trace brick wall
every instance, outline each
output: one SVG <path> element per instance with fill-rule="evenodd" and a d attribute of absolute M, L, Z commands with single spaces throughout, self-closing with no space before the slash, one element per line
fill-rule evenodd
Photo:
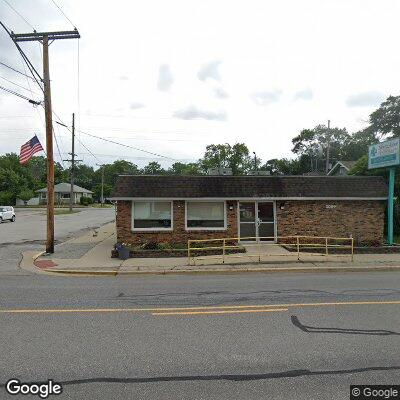
<path fill-rule="evenodd" d="M 293 235 L 324 236 L 347 237 L 351 235 L 355 238 L 356 243 L 380 243 L 383 241 L 384 229 L 384 214 L 385 206 L 384 202 L 370 201 L 285 201 L 283 210 L 280 209 L 278 201 L 277 212 L 277 226 L 278 236 Z"/>
<path fill-rule="evenodd" d="M 373 243 L 377 244 L 383 242 L 384 218 L 385 202 L 370 201 L 285 201 L 283 211 L 279 206 L 282 202 L 277 201 L 277 236 L 298 235 L 348 237 L 352 235 L 358 243 Z M 117 201 L 117 241 L 138 244 L 155 241 L 156 242 L 185 243 L 190 239 L 198 239 L 232 237 L 237 237 L 237 201 L 227 201 L 227 230 L 221 231 L 185 231 L 185 201 L 173 201 L 173 232 L 131 232 L 131 201 Z M 231 205 L 234 210 L 229 210 Z"/>
<path fill-rule="evenodd" d="M 117 238 L 118 242 L 124 242 L 134 244 L 138 244 L 152 242 L 186 243 L 190 239 L 222 238 L 229 237 L 237 237 L 237 201 L 227 201 L 227 229 L 222 231 L 209 231 L 205 230 L 185 231 L 185 201 L 173 201 L 173 231 L 161 232 L 149 232 L 131 231 L 131 201 L 117 201 Z M 234 210 L 229 210 L 231 205 Z"/>

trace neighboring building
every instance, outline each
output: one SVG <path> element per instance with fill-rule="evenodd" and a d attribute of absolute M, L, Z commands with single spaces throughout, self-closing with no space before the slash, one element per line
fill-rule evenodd
<path fill-rule="evenodd" d="M 68 183 L 59 183 L 54 186 L 55 196 L 55 204 L 69 204 L 70 198 L 70 189 L 71 185 Z M 81 197 L 88 197 L 92 198 L 93 192 L 91 191 L 76 185 L 74 185 L 73 190 L 73 204 L 79 204 Z M 39 204 L 47 204 L 47 188 L 44 188 L 37 191 L 39 195 Z"/>
<path fill-rule="evenodd" d="M 19 206 L 23 206 L 27 205 L 28 206 L 39 205 L 39 201 L 40 201 L 39 197 L 34 197 L 30 199 L 25 203 L 25 201 L 19 198 L 16 199 L 16 205 Z"/>
<path fill-rule="evenodd" d="M 372 242 L 377 243 L 383 241 L 385 202 L 387 198 L 387 187 L 383 177 L 333 177 L 329 176 L 317 177 L 293 176 L 158 176 L 120 175 L 117 180 L 111 200 L 117 200 L 117 241 L 136 244 L 154 241 L 160 242 L 185 243 L 188 239 L 217 238 L 272 237 L 292 235 L 347 237 L 353 236 L 357 242 Z"/>
<path fill-rule="evenodd" d="M 347 176 L 351 168 L 355 165 L 356 161 L 338 161 L 330 170 L 327 175 L 332 176 Z"/>

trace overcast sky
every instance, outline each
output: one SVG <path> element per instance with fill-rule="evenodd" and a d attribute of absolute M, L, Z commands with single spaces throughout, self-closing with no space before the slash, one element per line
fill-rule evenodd
<path fill-rule="evenodd" d="M 398 39 L 398 24 L 400 5 L 399 0 L 262 0 L 258 1 L 192 0 L 101 1 L 55 0 L 81 33 L 81 40 L 57 40 L 50 47 L 53 110 L 69 125 L 72 111 L 77 114 L 77 129 L 185 162 L 196 160 L 203 155 L 207 143 L 244 142 L 264 160 L 279 157 L 291 157 L 291 139 L 304 128 L 311 128 L 330 119 L 332 126 L 344 127 L 353 132 L 365 127 L 368 116 L 388 95 L 399 95 L 400 75 L 400 55 Z M 19 151 L 19 147 L 36 132 L 44 146 L 43 108 L 36 109 L 26 101 L 0 91 L 0 154 Z M 111 162 L 122 157 L 141 166 L 156 159 L 165 167 L 174 162 L 142 152 L 107 143 L 78 132 L 77 154 L 88 164 Z M 73 27 L 50 0 L 6 0 L 38 31 L 69 30 Z M 21 58 L 12 42 L 4 32 L 0 32 L 0 61 L 23 71 Z M 4 2 L 0 0 L 0 19 L 16 33 L 33 31 L 31 27 Z M 27 79 L 0 65 L 0 85 L 32 97 L 31 93 L 4 80 L 8 79 L 27 88 Z M 67 158 L 71 143 L 68 131 L 60 126 L 55 128 L 62 158 Z M 41 72 L 41 53 L 39 43 L 20 44 Z M 38 88 L 31 82 L 32 91 L 38 92 Z M 81 143 L 98 157 L 91 156 Z M 55 157 L 58 162 L 60 157 L 55 146 Z"/>

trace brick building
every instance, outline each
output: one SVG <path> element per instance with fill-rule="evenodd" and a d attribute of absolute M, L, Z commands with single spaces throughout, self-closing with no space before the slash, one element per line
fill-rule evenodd
<path fill-rule="evenodd" d="M 189 239 L 214 238 L 240 238 L 244 240 L 255 240 L 259 237 L 269 237 L 272 241 L 281 236 L 295 235 L 349 237 L 354 236 L 356 243 L 379 243 L 383 241 L 384 227 L 384 213 L 387 197 L 387 187 L 383 177 L 338 176 L 165 176 L 121 175 L 118 179 L 111 199 L 117 201 L 117 241 L 135 244 L 154 242 L 184 243 Z"/>

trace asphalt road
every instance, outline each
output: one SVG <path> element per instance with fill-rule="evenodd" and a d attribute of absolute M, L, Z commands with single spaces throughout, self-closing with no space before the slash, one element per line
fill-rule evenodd
<path fill-rule="evenodd" d="M 11 274 L 27 275 L 29 273 L 19 269 L 18 264 L 21 258 L 21 252 L 28 250 L 43 250 L 43 246 L 46 235 L 46 218 L 45 209 L 32 209 L 16 208 L 16 220 L 14 223 L 6 221 L 0 225 L 0 275 Z M 86 209 L 80 209 L 78 213 L 55 216 L 55 239 L 56 243 L 62 242 L 88 229 L 99 226 L 111 221 L 115 218 L 115 213 L 113 208 L 88 208 Z"/>
<path fill-rule="evenodd" d="M 13 376 L 27 382 L 53 379 L 63 385 L 62 399 L 349 399 L 349 384 L 400 384 L 400 274 L 387 273 L 210 275 L 200 276 L 85 277 L 5 276 L 0 281 L 0 398 L 19 398 L 5 395 L 4 383 Z"/>

